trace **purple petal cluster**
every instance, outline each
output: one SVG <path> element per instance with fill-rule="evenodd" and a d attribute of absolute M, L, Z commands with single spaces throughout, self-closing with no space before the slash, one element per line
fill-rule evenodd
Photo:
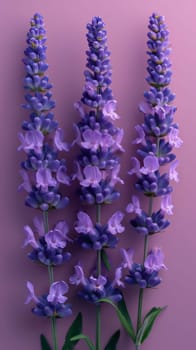
<path fill-rule="evenodd" d="M 50 287 L 49 293 L 38 297 L 35 295 L 34 288 L 33 284 L 31 282 L 27 282 L 28 294 L 26 301 L 26 304 L 32 301 L 36 304 L 35 305 L 32 309 L 32 311 L 35 315 L 49 317 L 61 318 L 69 316 L 72 314 L 71 305 L 67 302 L 68 298 L 64 295 L 68 292 L 68 286 L 66 282 L 62 281 L 57 281 L 59 282 L 54 282 Z"/>
<path fill-rule="evenodd" d="M 125 278 L 125 282 L 129 284 L 137 284 L 141 288 L 151 288 L 156 286 L 161 283 L 161 278 L 159 277 L 159 273 L 161 269 L 166 268 L 163 262 L 163 254 L 160 248 L 156 248 L 150 251 L 145 260 L 143 264 L 138 264 L 133 262 L 133 251 L 131 250 L 125 251 L 127 250 L 122 249 L 123 258 L 123 262 L 122 266 L 125 268 L 128 268 L 128 274 Z"/>
<path fill-rule="evenodd" d="M 40 262 L 46 265 L 54 266 L 59 265 L 66 261 L 68 261 L 71 257 L 71 253 L 65 250 L 67 244 L 70 240 L 68 237 L 68 227 L 65 221 L 60 221 L 55 225 L 53 229 L 45 233 L 43 226 L 43 222 L 36 218 L 34 220 L 35 229 L 35 233 L 31 228 L 31 227 L 27 225 L 24 227 L 25 235 L 25 239 L 23 247 L 30 245 L 33 249 L 28 255 L 31 260 Z"/>
<path fill-rule="evenodd" d="M 102 275 L 95 276 L 91 275 L 87 278 L 85 277 L 83 269 L 80 265 L 75 265 L 75 274 L 70 277 L 70 283 L 74 285 L 82 285 L 82 289 L 77 293 L 85 300 L 95 303 L 99 302 L 99 300 L 103 298 L 107 298 L 115 302 L 121 301 L 122 296 L 121 292 L 118 287 L 125 286 L 121 280 L 122 275 L 121 271 L 121 267 L 116 269 L 114 281 L 110 282 L 108 278 Z"/>
<path fill-rule="evenodd" d="M 137 152 L 138 156 L 131 159 L 132 163 L 132 167 L 128 174 L 136 176 L 135 188 L 149 198 L 161 197 L 161 209 L 157 211 L 149 210 L 138 213 L 135 212 L 136 216 L 130 222 L 137 231 L 146 235 L 162 231 L 169 225 L 169 221 L 165 219 L 165 213 L 172 214 L 173 207 L 171 198 L 172 188 L 170 184 L 170 180 L 178 181 L 178 173 L 176 169 L 178 162 L 172 148 L 180 148 L 182 141 L 179 136 L 178 126 L 174 121 L 174 115 L 176 108 L 170 105 L 175 96 L 170 90 L 168 86 L 171 80 L 171 65 L 169 57 L 170 50 L 168 40 L 168 31 L 163 17 L 155 14 L 150 17 L 148 39 L 147 45 L 148 47 L 148 65 L 147 69 L 148 73 L 147 80 L 150 86 L 150 90 L 144 93 L 145 100 L 140 105 L 140 110 L 144 115 L 144 122 L 136 126 L 137 138 L 132 142 L 138 145 Z"/>
<path fill-rule="evenodd" d="M 79 112 L 82 120 L 75 126 L 77 136 L 74 142 L 78 144 L 81 152 L 77 161 L 77 172 L 75 176 L 80 182 L 80 198 L 85 202 L 91 204 L 97 204 L 110 203 L 115 199 L 119 197 L 119 193 L 115 188 L 116 182 L 124 183 L 119 176 L 120 166 L 117 151 L 123 151 L 121 143 L 123 136 L 123 130 L 114 126 L 113 121 L 119 118 L 116 109 L 117 102 L 113 98 L 112 91 L 110 87 L 112 74 L 110 60 L 110 53 L 107 46 L 107 35 L 103 21 L 100 17 L 94 17 L 87 27 L 88 31 L 87 36 L 88 44 L 89 48 L 87 52 L 87 69 L 84 73 L 85 77 L 85 84 L 83 94 L 81 100 L 74 105 Z"/>
<path fill-rule="evenodd" d="M 119 233 L 122 233 L 124 230 L 124 226 L 121 225 L 121 222 L 124 216 L 122 212 L 119 211 L 115 212 L 105 225 L 100 225 L 102 224 L 97 223 L 93 225 L 92 221 L 88 214 L 84 212 L 80 211 L 78 214 L 78 221 L 76 222 L 75 229 L 77 233 L 79 233 L 78 241 L 80 245 L 84 248 L 88 249 L 89 248 L 97 250 L 101 250 L 105 248 L 115 248 L 118 242 L 118 238 L 115 236 Z"/>
<path fill-rule="evenodd" d="M 26 73 L 24 81 L 24 87 L 28 93 L 25 95 L 26 103 L 22 106 L 30 112 L 29 120 L 23 122 L 22 126 L 23 132 L 19 133 L 19 139 L 21 143 L 17 150 L 23 150 L 26 154 L 26 158 L 21 165 L 22 169 L 21 174 L 23 181 L 18 189 L 23 189 L 27 192 L 26 205 L 46 211 L 51 208 L 63 208 L 68 202 L 68 198 L 62 195 L 60 191 L 61 184 L 69 185 L 69 178 L 67 175 L 66 163 L 64 159 L 59 159 L 59 152 L 68 150 L 68 146 L 64 140 L 63 132 L 58 126 L 58 122 L 54 119 L 54 115 L 51 111 L 55 106 L 55 102 L 52 100 L 51 85 L 47 76 L 45 75 L 48 68 L 46 61 L 46 48 L 45 43 L 46 39 L 43 19 L 40 14 L 35 14 L 31 22 L 31 27 L 27 35 L 27 47 L 24 53 L 25 57 L 23 61 L 25 66 Z"/>

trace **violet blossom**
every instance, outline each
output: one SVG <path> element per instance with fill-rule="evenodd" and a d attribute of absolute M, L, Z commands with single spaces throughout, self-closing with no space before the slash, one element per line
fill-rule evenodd
<path fill-rule="evenodd" d="M 124 285 L 121 279 L 122 275 L 121 274 L 121 268 L 116 269 L 114 281 L 110 282 L 108 278 L 100 274 L 98 276 L 92 275 L 85 277 L 83 269 L 81 265 L 75 265 L 75 273 L 70 278 L 69 282 L 74 285 L 81 285 L 82 289 L 79 290 L 78 295 L 82 297 L 83 299 L 94 303 L 98 303 L 101 298 L 107 298 L 115 302 L 121 301 L 122 296 L 121 292 L 118 287 Z"/>
<path fill-rule="evenodd" d="M 46 61 L 46 32 L 44 28 L 43 17 L 36 13 L 31 21 L 31 27 L 27 34 L 27 47 L 24 52 L 25 56 L 23 60 L 25 67 L 26 73 L 24 81 L 24 87 L 27 92 L 25 96 L 26 103 L 22 106 L 30 112 L 30 116 L 29 120 L 23 122 L 22 126 L 23 132 L 19 132 L 19 139 L 21 143 L 17 150 L 23 150 L 26 155 L 26 159 L 21 163 L 23 182 L 18 189 L 23 189 L 28 193 L 25 202 L 28 206 L 46 211 L 52 208 L 63 208 L 68 202 L 68 198 L 61 193 L 61 184 L 69 185 L 69 179 L 66 172 L 65 159 L 60 159 L 59 154 L 63 151 L 68 151 L 69 147 L 64 140 L 63 131 L 59 128 L 52 112 L 56 104 L 52 99 L 52 95 L 51 91 L 52 85 L 49 81 L 49 78 L 45 75 L 48 68 Z"/>
<path fill-rule="evenodd" d="M 112 91 L 110 87 L 111 81 L 111 66 L 109 58 L 110 54 L 107 45 L 107 34 L 102 20 L 98 17 L 94 17 L 91 23 L 87 25 L 88 32 L 87 37 L 89 48 L 87 52 L 87 69 L 84 73 L 86 80 L 81 100 L 74 105 L 79 112 L 82 120 L 75 127 L 77 135 L 73 144 L 77 143 L 80 148 L 81 153 L 78 157 L 78 166 L 80 170 L 80 177 L 77 175 L 73 177 L 80 181 L 80 196 L 82 200 L 90 204 L 98 204 L 109 203 L 119 196 L 119 192 L 114 188 L 117 182 L 123 182 L 119 176 L 120 166 L 117 152 L 123 151 L 121 144 L 123 134 L 123 130 L 114 126 L 113 121 L 119 118 L 116 111 L 117 101 L 113 99 Z"/>
<path fill-rule="evenodd" d="M 170 184 L 170 180 L 180 181 L 176 169 L 178 162 L 175 155 L 172 151 L 173 147 L 181 147 L 182 141 L 179 136 L 178 126 L 174 121 L 174 114 L 177 108 L 170 105 L 175 96 L 168 87 L 172 75 L 169 57 L 170 50 L 168 46 L 168 33 L 163 17 L 153 14 L 150 18 L 150 22 L 149 27 L 150 31 L 148 35 L 149 39 L 147 43 L 149 57 L 147 70 L 148 74 L 147 81 L 150 86 L 150 90 L 144 93 L 145 101 L 140 104 L 140 109 L 144 115 L 144 122 L 137 126 L 138 137 L 133 143 L 138 144 L 138 157 L 132 157 L 133 166 L 129 172 L 130 175 L 136 176 L 135 188 L 149 198 L 161 197 L 161 210 L 149 212 L 144 210 L 136 212 L 133 203 L 127 207 L 127 212 L 132 212 L 136 214 L 135 218 L 130 221 L 136 230 L 144 234 L 151 234 L 162 231 L 169 225 L 169 221 L 165 217 L 165 213 L 171 215 L 173 212 L 173 206 L 171 198 L 172 188 Z M 169 164 L 169 171 L 162 166 Z"/>
<path fill-rule="evenodd" d="M 123 213 L 119 211 L 115 212 L 105 225 L 100 225 L 102 224 L 97 223 L 93 225 L 92 221 L 88 214 L 84 212 L 80 211 L 78 214 L 78 220 L 75 225 L 75 229 L 78 234 L 78 242 L 83 248 L 87 249 L 92 248 L 90 249 L 100 250 L 106 248 L 115 248 L 118 242 L 117 234 L 124 232 L 124 226 L 120 223 L 123 219 L 124 215 Z"/>
<path fill-rule="evenodd" d="M 28 254 L 28 256 L 31 260 L 39 262 L 43 264 L 52 266 L 59 265 L 71 259 L 71 252 L 65 250 L 69 241 L 71 241 L 67 234 L 69 230 L 66 221 L 60 221 L 54 225 L 53 229 L 46 232 L 42 232 L 43 223 L 44 222 L 35 217 L 34 222 L 35 230 L 32 230 L 30 226 L 26 225 L 24 227 L 25 235 L 26 235 L 23 247 L 29 246 L 33 248 Z"/>
<path fill-rule="evenodd" d="M 128 269 L 125 279 L 125 283 L 138 285 L 139 289 L 137 321 L 136 329 L 133 329 L 134 336 L 130 335 L 138 350 L 147 336 L 140 335 L 147 329 L 152 329 L 152 316 L 155 311 L 159 314 L 164 308 L 153 308 L 144 316 L 142 307 L 145 288 L 153 288 L 161 283 L 160 271 L 166 268 L 163 254 L 160 248 L 151 249 L 148 253 L 149 236 L 163 231 L 168 227 L 170 223 L 166 215 L 173 215 L 172 193 L 173 189 L 169 181 L 173 180 L 179 182 L 179 177 L 176 168 L 178 164 L 173 148 L 179 148 L 183 143 L 179 136 L 179 127 L 174 121 L 174 116 L 176 109 L 171 103 L 175 97 L 169 87 L 172 75 L 170 59 L 169 58 L 170 51 L 168 39 L 169 34 L 163 17 L 154 13 L 149 20 L 149 28 L 147 45 L 148 49 L 147 53 L 149 57 L 147 69 L 148 75 L 146 79 L 150 86 L 149 90 L 144 93 L 145 100 L 140 103 L 139 109 L 144 114 L 144 119 L 142 123 L 136 126 L 137 137 L 133 142 L 137 147 L 137 156 L 131 158 L 132 164 L 129 174 L 135 177 L 135 189 L 140 192 L 140 197 L 132 196 L 132 201 L 127 207 L 127 212 L 131 214 L 130 222 L 133 228 L 140 234 L 143 239 L 143 256 L 141 264 L 134 262 L 133 257 L 134 254 L 132 249 L 122 250 L 123 259 L 122 266 L 123 269 Z M 146 199 L 142 205 L 142 194 Z"/>
<path fill-rule="evenodd" d="M 28 281 L 27 284 L 28 294 L 27 298 L 25 302 L 27 304 L 31 302 L 32 301 L 35 305 L 32 309 L 32 311 L 35 315 L 56 318 L 61 318 L 69 316 L 72 314 L 71 305 L 68 303 L 66 303 L 68 299 L 64 294 L 67 294 L 69 288 L 66 282 L 62 281 L 55 282 L 51 284 L 50 289 L 48 294 L 45 294 L 38 297 L 36 296 L 34 291 L 34 287 L 32 283 Z"/>

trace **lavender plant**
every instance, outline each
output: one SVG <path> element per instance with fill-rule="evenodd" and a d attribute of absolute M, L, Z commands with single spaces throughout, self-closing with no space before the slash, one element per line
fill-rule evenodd
<path fill-rule="evenodd" d="M 137 350 L 148 336 L 157 317 L 164 308 L 154 307 L 143 317 L 142 311 L 144 292 L 146 288 L 153 288 L 161 283 L 160 271 L 166 268 L 164 261 L 164 257 L 161 249 L 156 247 L 149 250 L 148 246 L 150 237 L 157 233 L 164 231 L 170 224 L 165 215 L 173 215 L 173 206 L 171 198 L 172 188 L 170 184 L 170 180 L 179 181 L 178 174 L 176 170 L 178 163 L 176 156 L 173 152 L 173 148 L 179 148 L 183 141 L 180 139 L 178 126 L 174 121 L 174 114 L 177 109 L 170 104 L 174 99 L 175 95 L 171 91 L 168 86 L 171 80 L 172 73 L 169 57 L 170 50 L 168 40 L 169 33 L 166 26 L 163 16 L 154 14 L 150 17 L 148 39 L 147 43 L 148 49 L 147 53 L 149 57 L 147 70 L 148 75 L 146 79 L 151 88 L 144 93 L 145 101 L 140 104 L 140 110 L 144 115 L 144 123 L 135 126 L 138 136 L 132 143 L 138 145 L 137 156 L 132 158 L 132 167 L 128 174 L 133 175 L 136 177 L 135 188 L 142 195 L 147 198 L 148 202 L 147 208 L 141 208 L 140 199 L 133 194 L 131 203 L 127 207 L 127 212 L 135 215 L 130 221 L 131 224 L 144 241 L 144 250 L 142 263 L 135 263 L 133 260 L 134 253 L 132 249 L 122 250 L 123 260 L 122 267 L 127 270 L 127 275 L 125 278 L 125 282 L 131 285 L 138 285 L 139 289 L 139 296 L 136 329 L 134 328 L 125 304 L 123 309 L 118 307 L 117 311 L 122 323 L 135 344 Z M 154 203 L 158 207 L 158 202 L 160 206 L 159 210 L 155 209 Z"/>
<path fill-rule="evenodd" d="M 28 294 L 26 303 L 33 302 L 32 312 L 39 316 L 44 316 L 50 318 L 52 329 L 53 349 L 58 350 L 56 330 L 56 319 L 66 317 L 72 314 L 72 309 L 67 297 L 69 287 L 65 281 L 55 281 L 54 276 L 54 267 L 70 260 L 71 254 L 68 249 L 68 245 L 70 240 L 68 236 L 69 229 L 67 223 L 63 220 L 56 223 L 53 228 L 49 226 L 49 213 L 55 209 L 60 209 L 65 207 L 70 200 L 62 194 L 62 186 L 69 185 L 70 180 L 67 174 L 66 161 L 59 156 L 63 151 L 68 151 L 69 147 L 64 140 L 62 128 L 60 129 L 52 111 L 56 103 L 52 100 L 51 85 L 47 76 L 45 75 L 48 68 L 46 61 L 46 32 L 44 28 L 43 17 L 39 14 L 35 14 L 31 21 L 31 26 L 27 34 L 27 49 L 24 51 L 25 57 L 23 61 L 25 66 L 26 74 L 24 80 L 24 87 L 27 92 L 25 95 L 26 102 L 23 107 L 30 112 L 30 116 L 29 120 L 23 122 L 22 126 L 23 132 L 19 133 L 19 137 L 21 144 L 18 149 L 24 151 L 26 156 L 25 160 L 21 163 L 21 173 L 23 181 L 18 189 L 24 189 L 27 193 L 25 201 L 26 205 L 32 208 L 38 209 L 41 215 L 34 218 L 34 230 L 28 225 L 24 226 L 25 236 L 24 247 L 30 246 L 31 250 L 27 255 L 32 261 L 40 263 L 47 267 L 49 278 L 49 290 L 44 294 L 40 296 L 36 296 L 33 284 L 29 281 L 27 282 Z M 51 349 L 45 337 L 42 334 L 41 339 L 42 349 Z M 78 316 L 75 322 L 81 332 L 81 315 Z M 63 349 L 67 349 L 66 344 L 71 342 L 67 337 Z M 75 333 L 72 326 L 71 336 Z M 73 343 L 70 349 L 73 349 L 74 345 Z"/>
<path fill-rule="evenodd" d="M 93 17 L 92 22 L 87 25 L 87 38 L 89 48 L 87 52 L 87 69 L 84 73 L 85 77 L 85 84 L 81 100 L 74 105 L 81 116 L 81 120 L 75 127 L 77 136 L 73 143 L 80 147 L 80 153 L 77 159 L 76 164 L 77 170 L 74 176 L 80 183 L 79 194 L 81 201 L 87 204 L 94 205 L 96 213 L 96 219 L 95 224 L 86 212 L 82 211 L 79 212 L 75 228 L 78 234 L 78 243 L 85 249 L 92 249 L 97 253 L 96 266 L 92 274 L 88 277 L 85 276 L 82 266 L 79 263 L 75 268 L 75 273 L 70 279 L 71 284 L 82 285 L 82 289 L 79 293 L 84 299 L 93 302 L 96 306 L 96 342 L 95 346 L 88 337 L 82 334 L 72 339 L 84 339 L 87 343 L 90 349 L 101 350 L 101 305 L 98 301 L 102 298 L 108 298 L 117 303 L 121 298 L 121 293 L 118 287 L 122 284 L 121 279 L 121 266 L 116 269 L 113 281 L 103 274 L 103 263 L 109 269 L 109 263 L 108 256 L 106 252 L 109 248 L 115 248 L 118 241 L 117 234 L 123 233 L 124 229 L 121 223 L 123 217 L 123 213 L 119 211 L 115 212 L 105 225 L 102 222 L 101 215 L 103 207 L 119 197 L 119 193 L 115 187 L 118 182 L 123 183 L 122 179 L 119 176 L 120 167 L 118 151 L 123 151 L 121 143 L 123 136 L 123 130 L 114 126 L 113 121 L 119 118 L 116 109 L 117 102 L 113 97 L 111 86 L 111 74 L 110 53 L 107 46 L 107 35 L 103 21 L 100 17 Z M 119 337 L 119 331 L 117 331 L 109 341 L 105 348 L 107 350 L 115 348 Z"/>

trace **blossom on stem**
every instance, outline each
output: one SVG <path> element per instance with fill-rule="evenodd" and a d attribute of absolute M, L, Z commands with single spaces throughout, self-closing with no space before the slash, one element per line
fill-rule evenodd
<path fill-rule="evenodd" d="M 36 218 L 34 220 L 35 234 L 29 225 L 24 226 L 25 235 L 26 235 L 23 247 L 30 245 L 33 249 L 28 255 L 29 258 L 34 261 L 38 261 L 45 265 L 53 265 L 51 266 L 59 265 L 66 261 L 67 261 L 71 258 L 71 254 L 69 251 L 65 251 L 66 245 L 67 247 L 67 242 L 71 241 L 68 236 L 68 232 L 69 230 L 66 221 L 60 221 L 55 225 L 53 229 L 47 232 L 44 232 L 43 227 L 43 221 Z"/>
<path fill-rule="evenodd" d="M 61 193 L 60 184 L 69 184 L 69 179 L 66 173 L 65 160 L 59 158 L 59 153 L 63 151 L 68 151 L 69 147 L 65 142 L 62 129 L 59 128 L 57 122 L 54 118 L 54 114 L 50 111 L 55 108 L 55 103 L 52 99 L 52 95 L 51 91 L 52 85 L 49 81 L 49 78 L 45 75 L 48 68 L 46 61 L 46 32 L 44 26 L 43 17 L 39 14 L 35 14 L 31 21 L 31 27 L 27 34 L 27 47 L 24 52 L 25 56 L 23 60 L 25 67 L 26 74 L 24 80 L 24 87 L 27 92 L 25 96 L 26 103 L 22 106 L 30 112 L 29 120 L 24 121 L 22 125 L 23 133 L 19 133 L 19 139 L 21 143 L 17 150 L 23 150 L 26 155 L 26 159 L 21 163 L 22 170 L 21 174 L 24 182 L 18 188 L 23 189 L 28 193 L 25 202 L 27 206 L 40 209 L 45 212 L 51 208 L 62 208 L 69 202 L 68 198 Z"/>
<path fill-rule="evenodd" d="M 97 223 L 93 225 L 92 221 L 88 214 L 80 211 L 78 214 L 78 221 L 76 222 L 75 229 L 78 234 L 79 234 L 78 238 L 78 242 L 83 248 L 87 249 L 91 248 L 96 250 L 100 250 L 104 248 L 112 248 L 116 247 L 118 241 L 117 234 L 124 232 L 124 226 L 120 224 L 123 219 L 124 215 L 123 213 L 119 211 L 115 212 L 105 225 L 100 225 L 102 224 Z"/>
<path fill-rule="evenodd" d="M 107 35 L 103 21 L 100 17 L 94 17 L 91 22 L 87 26 L 87 37 L 89 49 L 87 52 L 87 69 L 84 73 L 85 77 L 85 83 L 81 100 L 75 104 L 75 108 L 78 110 L 82 120 L 75 126 L 76 134 L 76 139 L 72 144 L 78 144 L 81 152 L 78 158 L 78 164 L 80 171 L 73 177 L 78 179 L 80 183 L 80 199 L 89 204 L 94 204 L 110 203 L 115 199 L 119 197 L 119 192 L 114 188 L 117 182 L 123 183 L 118 174 L 120 170 L 119 160 L 116 153 L 123 150 L 121 143 L 123 135 L 123 130 L 114 126 L 113 121 L 119 118 L 116 110 L 117 102 L 113 97 L 111 87 L 111 66 L 109 57 L 110 53 L 107 46 Z"/>
<path fill-rule="evenodd" d="M 147 69 L 148 75 L 146 80 L 150 86 L 150 90 L 144 93 L 145 100 L 140 105 L 140 110 L 144 115 L 144 122 L 140 125 L 135 126 L 139 137 L 133 142 L 139 145 L 137 152 L 139 158 L 133 157 L 132 160 L 133 167 L 128 174 L 136 176 L 135 188 L 146 196 L 153 198 L 161 196 L 161 210 L 148 214 L 143 210 L 137 209 L 137 204 L 133 203 L 127 206 L 127 211 L 136 214 L 135 218 L 130 221 L 137 231 L 146 234 L 152 234 L 164 229 L 169 225 L 169 221 L 164 218 L 165 213 L 171 215 L 173 212 L 173 206 L 171 202 L 171 197 L 172 187 L 170 184 L 170 180 L 180 181 L 176 169 L 178 162 L 175 155 L 172 152 L 173 147 L 179 147 L 183 144 L 179 136 L 179 131 L 178 126 L 174 121 L 174 115 L 176 108 L 170 105 L 175 96 L 169 89 L 169 85 L 172 75 L 169 57 L 170 50 L 168 45 L 168 31 L 163 17 L 155 14 L 150 17 L 148 39 L 147 43 L 149 59 Z M 163 170 L 164 164 L 170 164 L 168 172 Z"/>
<path fill-rule="evenodd" d="M 27 282 L 27 286 L 28 290 L 29 293 L 25 302 L 26 304 L 31 302 L 32 300 L 35 304 L 35 305 L 32 309 L 33 313 L 39 316 L 51 317 L 60 318 L 66 317 L 71 315 L 72 313 L 71 305 L 65 302 L 69 299 L 63 295 L 68 293 L 68 286 L 66 282 L 62 281 L 58 281 L 51 284 L 50 288 L 49 293 L 38 297 L 35 295 L 34 288 L 33 284 L 31 282 Z"/>
<path fill-rule="evenodd" d="M 121 301 L 122 296 L 120 290 L 115 286 L 121 286 L 124 284 L 121 280 L 121 269 L 116 271 L 114 280 L 111 283 L 108 278 L 100 274 L 97 276 L 91 275 L 87 278 L 84 274 L 83 268 L 79 265 L 75 265 L 75 274 L 70 277 L 70 283 L 74 285 L 82 285 L 82 289 L 78 293 L 83 299 L 94 303 L 98 303 L 101 298 L 107 298 L 115 302 Z"/>
<path fill-rule="evenodd" d="M 161 269 L 166 269 L 166 268 L 163 262 L 163 254 L 160 248 L 156 248 L 151 251 L 150 251 L 145 260 L 143 266 L 142 264 L 134 263 L 132 257 L 133 259 L 133 251 L 131 250 L 127 250 L 129 251 L 124 250 L 122 251 L 124 260 L 122 264 L 123 268 L 128 268 L 129 271 L 125 278 L 125 282 L 129 284 L 135 284 L 139 285 L 140 288 L 151 288 L 156 286 L 161 283 L 161 279 L 158 275 Z"/>

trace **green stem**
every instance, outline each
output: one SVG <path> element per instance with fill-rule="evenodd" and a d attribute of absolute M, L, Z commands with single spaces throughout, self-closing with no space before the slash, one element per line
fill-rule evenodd
<path fill-rule="evenodd" d="M 54 350 L 58 350 L 57 340 L 56 329 L 56 317 L 52 317 L 51 319 L 52 333 L 53 342 Z"/>
<path fill-rule="evenodd" d="M 97 310 L 96 311 L 96 350 L 101 350 L 101 306 L 100 304 L 96 306 Z"/>
<path fill-rule="evenodd" d="M 138 307 L 138 311 L 137 324 L 137 332 L 138 332 L 141 326 L 142 322 L 142 314 L 143 298 L 143 292 L 144 292 L 143 288 L 140 288 L 139 291 Z"/>
<path fill-rule="evenodd" d="M 56 317 L 51 317 L 51 323 L 52 337 L 54 350 L 58 350 L 57 340 L 56 329 Z M 49 230 L 49 224 L 48 215 L 48 211 L 43 211 L 43 217 L 44 227 L 45 235 Z M 50 286 L 54 281 L 54 270 L 52 265 L 48 265 L 48 270 L 49 280 Z"/>
<path fill-rule="evenodd" d="M 43 211 L 43 215 L 44 229 L 44 230 L 46 234 L 49 230 L 48 214 L 48 211 Z"/>
<path fill-rule="evenodd" d="M 101 350 L 101 304 L 98 304 L 96 307 L 96 350 Z M 98 276 L 101 275 L 101 250 L 98 250 L 97 253 L 97 274 Z M 101 224 L 101 205 L 99 204 L 97 204 L 96 209 L 96 223 Z"/>
<path fill-rule="evenodd" d="M 137 321 L 137 332 L 138 332 L 141 326 L 142 322 L 142 313 L 143 301 L 144 289 L 142 288 L 140 288 L 139 292 L 138 307 L 138 311 L 137 316 L 138 314 Z M 149 236 L 147 234 L 144 239 L 144 248 L 143 263 L 143 265 L 147 256 L 148 250 L 148 240 Z M 151 197 L 153 196 L 149 197 L 149 201 L 148 216 L 150 216 L 152 215 L 153 197 Z M 136 345 L 136 349 L 140 349 L 139 348 L 139 346 L 140 345 Z M 137 347 L 138 346 L 138 348 Z"/>
<path fill-rule="evenodd" d="M 140 345 L 137 345 L 136 343 L 136 350 L 140 350 Z"/>

